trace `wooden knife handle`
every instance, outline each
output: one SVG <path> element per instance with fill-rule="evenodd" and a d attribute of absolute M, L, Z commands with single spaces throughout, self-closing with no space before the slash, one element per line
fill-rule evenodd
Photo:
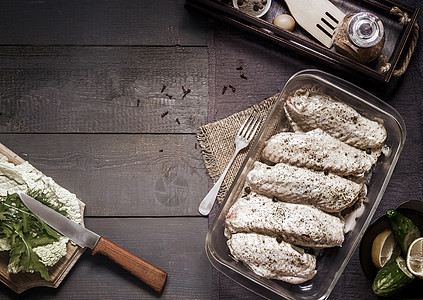
<path fill-rule="evenodd" d="M 101 237 L 95 248 L 93 249 L 92 254 L 93 255 L 100 253 L 106 256 L 115 262 L 134 275 L 149 286 L 159 293 L 161 293 L 166 281 L 167 273 L 145 261 L 131 253 L 108 240 L 102 237 Z"/>

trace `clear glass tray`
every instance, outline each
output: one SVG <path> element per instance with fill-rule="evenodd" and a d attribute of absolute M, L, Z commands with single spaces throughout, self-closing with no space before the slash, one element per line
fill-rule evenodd
<path fill-rule="evenodd" d="M 207 256 L 214 267 L 226 275 L 252 291 L 269 298 L 280 296 L 289 299 L 326 299 L 330 294 L 352 255 L 371 220 L 378 206 L 389 181 L 405 141 L 406 134 L 404 121 L 396 110 L 381 100 L 358 87 L 332 75 L 316 70 L 304 70 L 292 76 L 285 85 L 249 152 L 228 193 L 214 222 L 207 235 L 205 244 Z M 387 137 L 386 144 L 390 150 L 387 154 L 380 157 L 367 180 L 368 194 L 368 200 L 365 204 L 364 212 L 356 219 L 356 223 L 352 230 L 346 234 L 343 246 L 326 249 L 317 257 L 317 274 L 313 279 L 302 284 L 295 285 L 275 280 L 266 279 L 257 275 L 240 262 L 237 262 L 231 258 L 224 234 L 225 217 L 228 210 L 237 199 L 242 196 L 246 175 L 252 168 L 255 161 L 260 160 L 260 154 L 265 142 L 277 131 L 287 127 L 283 107 L 286 97 L 305 85 L 312 85 L 317 87 L 323 92 L 338 100 L 346 103 L 368 118 L 382 122 L 387 130 Z"/>

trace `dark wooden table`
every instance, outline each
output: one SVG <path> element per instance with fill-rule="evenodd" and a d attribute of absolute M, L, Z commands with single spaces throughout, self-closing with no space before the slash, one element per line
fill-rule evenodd
<path fill-rule="evenodd" d="M 210 299 L 212 295 L 212 268 L 205 255 L 204 244 L 209 219 L 199 215 L 197 207 L 211 185 L 195 135 L 199 126 L 234 113 L 271 95 L 276 89 L 259 96 L 235 100 L 223 110 L 217 99 L 210 109 L 209 92 L 218 95 L 221 91 L 220 81 L 209 84 L 208 17 L 187 11 L 182 0 L 145 1 L 139 0 L 54 0 L 32 1 L 0 1 L 0 142 L 79 197 L 86 205 L 85 221 L 87 227 L 168 272 L 168 280 L 161 297 L 104 257 L 92 257 L 87 250 L 58 288 L 35 288 L 18 295 L 3 285 L 0 289 L 0 299 Z M 405 149 L 405 157 L 400 162 L 392 180 L 399 189 L 387 190 L 392 197 L 404 190 L 421 201 L 421 186 L 408 186 L 401 176 L 421 174 L 422 106 L 416 95 L 422 92 L 420 85 L 420 92 L 414 88 L 412 98 L 404 100 L 412 106 L 414 119 L 407 120 L 407 126 L 412 126 L 411 146 L 419 151 L 414 159 L 410 148 Z M 409 95 L 405 86 L 414 80 L 421 82 L 422 68 L 421 52 L 416 52 L 410 71 L 392 94 L 405 98 Z M 279 54 L 295 69 L 311 66 L 309 62 L 284 50 Z M 341 298 L 343 286 L 351 291 L 351 284 L 342 276 L 332 299 Z M 243 298 L 242 294 L 228 292 L 224 298 Z M 394 101 L 401 114 L 408 109 Z M 287 71 L 281 81 L 286 81 L 292 73 Z M 192 90 L 183 98 L 183 88 Z M 360 272 L 358 283 L 366 281 Z M 408 4 L 416 6 L 416 2 L 409 0 Z M 271 69 L 273 65 L 259 66 Z"/>
<path fill-rule="evenodd" d="M 211 268 L 204 251 L 205 236 L 208 228 L 208 219 L 199 215 L 197 209 L 199 201 L 208 191 L 208 178 L 195 134 L 198 127 L 207 123 L 208 81 L 207 18 L 190 15 L 184 7 L 184 1 L 140 1 L 122 0 L 100 1 L 0 1 L 0 142 L 79 197 L 86 205 L 85 221 L 87 227 L 168 272 L 168 280 L 161 299 L 208 299 L 211 293 Z M 94 257 L 87 250 L 58 289 L 36 288 L 25 292 L 19 297 L 5 286 L 0 286 L 0 298 L 59 299 L 157 299 L 157 294 L 102 256 Z M 183 100 L 183 86 L 192 90 Z M 161 93 L 163 84 L 167 88 Z"/>

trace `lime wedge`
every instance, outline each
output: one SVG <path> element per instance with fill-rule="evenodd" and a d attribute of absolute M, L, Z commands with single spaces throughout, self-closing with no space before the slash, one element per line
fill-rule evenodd
<path fill-rule="evenodd" d="M 371 252 L 372 261 L 375 266 L 380 269 L 387 263 L 398 256 L 401 252 L 401 248 L 395 240 L 395 238 L 391 230 L 387 229 L 377 235 L 373 242 Z"/>

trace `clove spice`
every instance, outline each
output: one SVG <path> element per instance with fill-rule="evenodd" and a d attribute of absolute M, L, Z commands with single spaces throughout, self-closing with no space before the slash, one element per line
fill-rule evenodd
<path fill-rule="evenodd" d="M 225 85 L 223 86 L 222 95 L 226 92 L 226 91 L 228 87 L 229 86 Z"/>
<path fill-rule="evenodd" d="M 161 118 L 163 118 L 170 112 L 167 111 L 161 114 Z"/>
<path fill-rule="evenodd" d="M 166 85 L 163 85 L 161 91 L 162 94 L 166 88 Z"/>
<path fill-rule="evenodd" d="M 184 93 L 182 97 L 183 100 L 185 98 L 187 94 L 191 92 L 191 89 L 190 88 L 186 89 L 185 90 L 184 86 L 182 86 L 183 92 Z"/>
<path fill-rule="evenodd" d="M 229 84 L 229 88 L 231 88 L 233 93 L 234 91 L 235 93 L 236 89 L 234 86 L 230 85 Z"/>

